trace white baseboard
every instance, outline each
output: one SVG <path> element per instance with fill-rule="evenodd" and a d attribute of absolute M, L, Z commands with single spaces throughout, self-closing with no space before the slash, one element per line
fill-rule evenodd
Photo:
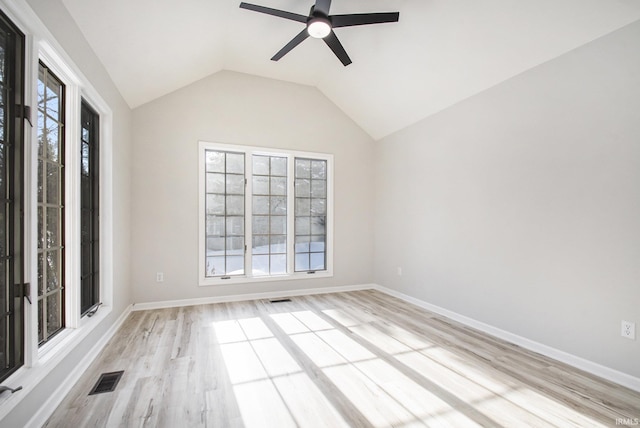
<path fill-rule="evenodd" d="M 217 296 L 198 298 L 175 300 L 140 303 L 135 303 L 132 310 L 137 311 L 178 307 L 191 306 L 205 304 L 221 303 L 253 300 L 266 299 L 272 299 L 299 296 L 364 290 L 373 289 L 377 287 L 375 284 L 363 284 L 359 285 L 316 288 L 269 292 L 237 295 Z"/>
<path fill-rule="evenodd" d="M 551 358 L 636 391 L 640 392 L 640 378 L 635 377 L 574 355 L 526 338 L 498 328 L 424 301 L 388 288 L 375 284 L 373 288 L 384 293 L 413 304 L 427 310 L 446 317 L 506 341 Z"/>
<path fill-rule="evenodd" d="M 132 305 L 129 305 L 118 318 L 116 321 L 83 358 L 73 371 L 71 371 L 60 386 L 51 394 L 49 398 L 36 412 L 25 426 L 27 428 L 32 428 L 42 427 L 55 410 L 95 359 L 124 322 L 132 310 Z"/>

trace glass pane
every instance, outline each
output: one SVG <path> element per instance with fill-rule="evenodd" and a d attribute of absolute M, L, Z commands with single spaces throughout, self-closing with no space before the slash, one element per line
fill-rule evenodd
<path fill-rule="evenodd" d="M 226 215 L 244 215 L 244 196 L 226 196 Z"/>
<path fill-rule="evenodd" d="M 286 195 L 287 186 L 286 181 L 286 177 L 271 177 L 271 194 L 274 195 Z"/>
<path fill-rule="evenodd" d="M 295 178 L 311 178 L 311 161 L 306 159 L 295 159 Z"/>
<path fill-rule="evenodd" d="M 225 249 L 225 238 L 221 237 L 208 237 L 206 241 L 207 243 L 207 247 L 206 256 L 223 256 Z"/>
<path fill-rule="evenodd" d="M 81 276 L 85 276 L 91 273 L 92 266 L 91 265 L 91 245 L 87 244 L 83 244 L 85 245 L 81 245 Z"/>
<path fill-rule="evenodd" d="M 38 194 L 38 202 L 41 203 L 43 202 L 44 187 L 43 180 L 44 175 L 43 174 L 43 160 L 39 158 L 38 163 L 38 174 L 37 178 Z"/>
<path fill-rule="evenodd" d="M 257 214 L 268 215 L 269 213 L 269 196 L 253 196 L 253 214 Z"/>
<path fill-rule="evenodd" d="M 311 185 L 311 195 L 315 198 L 325 198 L 326 196 L 326 181 L 322 180 L 312 180 Z"/>
<path fill-rule="evenodd" d="M 258 236 L 253 236 L 253 240 L 252 253 L 255 254 L 269 254 L 269 236 L 260 235 Z"/>
<path fill-rule="evenodd" d="M 286 216 L 272 216 L 271 219 L 271 224 L 270 233 L 273 234 L 286 234 L 286 226 L 287 228 L 286 220 Z"/>
<path fill-rule="evenodd" d="M 46 208 L 46 224 L 46 247 L 49 248 L 55 247 L 60 245 L 60 223 L 59 208 Z"/>
<path fill-rule="evenodd" d="M 254 255 L 252 258 L 252 271 L 253 275 L 260 276 L 269 274 L 269 255 Z"/>
<path fill-rule="evenodd" d="M 253 162 L 252 166 L 254 175 L 269 175 L 269 156 L 253 155 Z"/>
<path fill-rule="evenodd" d="M 244 254 L 244 237 L 226 237 L 226 254 L 228 255 L 232 254 L 233 255 L 240 255 Z"/>
<path fill-rule="evenodd" d="M 295 238 L 295 252 L 298 253 L 303 253 L 303 252 L 307 253 L 309 252 L 310 244 L 310 237 L 308 236 L 299 236 Z"/>
<path fill-rule="evenodd" d="M 296 198 L 295 201 L 295 212 L 296 216 L 306 216 L 310 215 L 311 202 L 310 199 L 304 198 Z"/>
<path fill-rule="evenodd" d="M 303 253 L 301 254 L 296 254 L 295 257 L 295 270 L 298 271 L 304 271 L 309 270 L 309 254 L 307 253 Z"/>
<path fill-rule="evenodd" d="M 58 120 L 59 118 L 61 100 L 60 95 L 60 85 L 56 83 L 55 79 L 49 78 L 47 81 L 45 92 L 46 102 L 46 110 L 48 115 L 54 120 Z"/>
<path fill-rule="evenodd" d="M 44 318 L 43 309 L 43 300 L 39 300 L 38 303 L 38 342 L 42 342 L 44 339 L 44 335 L 43 322 Z"/>
<path fill-rule="evenodd" d="M 220 215 L 225 215 L 225 197 L 222 195 L 208 194 L 206 197 L 206 213 L 209 215 L 213 214 Z"/>
<path fill-rule="evenodd" d="M 311 253 L 310 256 L 310 269 L 313 270 L 321 270 L 325 269 L 325 254 L 323 253 Z"/>
<path fill-rule="evenodd" d="M 311 202 L 311 214 L 316 216 L 321 215 L 325 215 L 326 213 L 326 200 L 324 199 L 312 199 Z"/>
<path fill-rule="evenodd" d="M 91 209 L 92 202 L 91 191 L 91 181 L 89 176 L 81 175 L 80 181 L 81 183 L 81 208 L 86 209 Z"/>
<path fill-rule="evenodd" d="M 46 145 L 46 137 L 44 134 L 45 127 L 44 125 L 45 121 L 44 117 L 41 112 L 39 108 L 38 115 L 38 127 L 37 131 L 38 151 L 38 157 L 40 158 L 44 157 L 44 153 Z M 39 86 L 40 88 L 40 81 Z"/>
<path fill-rule="evenodd" d="M 269 195 L 269 176 L 253 176 L 252 184 L 254 185 L 252 190 L 254 195 Z"/>
<path fill-rule="evenodd" d="M 37 219 L 38 227 L 37 225 L 38 233 L 38 249 L 43 249 L 44 247 L 44 209 L 42 206 L 38 206 L 37 213 Z"/>
<path fill-rule="evenodd" d="M 310 249 L 311 252 L 324 252 L 325 250 L 325 243 L 326 237 L 322 235 L 318 235 L 320 236 L 314 236 L 311 238 Z"/>
<path fill-rule="evenodd" d="M 205 153 L 206 163 L 206 172 L 218 172 L 223 173 L 225 170 L 224 165 L 225 167 L 225 156 L 224 152 L 220 152 L 207 150 Z"/>
<path fill-rule="evenodd" d="M 311 177 L 315 179 L 326 179 L 326 161 L 319 160 L 315 160 L 311 162 Z"/>
<path fill-rule="evenodd" d="M 217 173 L 206 173 L 206 193 L 216 193 L 223 194 L 225 191 L 225 175 Z"/>
<path fill-rule="evenodd" d="M 244 217 L 239 217 L 231 216 L 226 218 L 227 224 L 226 234 L 229 236 L 244 236 Z"/>
<path fill-rule="evenodd" d="M 278 197 L 271 197 L 270 202 L 270 213 L 273 215 L 282 215 L 286 214 L 286 197 L 276 196 Z"/>
<path fill-rule="evenodd" d="M 230 153 L 226 153 L 226 173 L 244 174 L 244 154 Z"/>
<path fill-rule="evenodd" d="M 46 154 L 46 158 L 54 162 L 58 161 L 59 146 L 58 123 L 47 119 L 48 129 L 43 129 L 43 136 L 45 139 Z"/>
<path fill-rule="evenodd" d="M 312 217 L 311 220 L 311 233 L 314 235 L 324 235 L 326 232 L 326 222 L 325 217 Z"/>
<path fill-rule="evenodd" d="M 244 195 L 244 176 L 242 175 L 228 174 L 226 177 L 226 194 Z"/>
<path fill-rule="evenodd" d="M 244 256 L 232 256 L 227 258 L 227 274 L 232 275 L 240 274 L 240 275 L 244 273 Z"/>
<path fill-rule="evenodd" d="M 271 259 L 270 274 L 286 274 L 286 254 L 279 254 L 277 255 L 272 255 Z"/>
<path fill-rule="evenodd" d="M 295 234 L 298 235 L 307 235 L 311 234 L 311 218 L 309 217 L 296 217 L 295 222 Z"/>
<path fill-rule="evenodd" d="M 205 274 L 209 277 L 219 275 L 225 275 L 225 257 L 207 257 L 206 262 L 206 267 Z"/>
<path fill-rule="evenodd" d="M 89 160 L 89 144 L 83 142 L 82 144 L 81 165 L 81 174 L 84 175 L 89 175 L 89 167 L 90 169 Z"/>
<path fill-rule="evenodd" d="M 46 292 L 57 289 L 61 286 L 60 279 L 60 268 L 59 251 L 47 251 L 45 260 L 46 266 Z"/>
<path fill-rule="evenodd" d="M 43 277 L 44 267 L 43 269 L 44 261 L 44 256 L 41 252 L 39 255 L 38 253 L 38 296 L 41 296 L 44 292 L 44 282 Z"/>
<path fill-rule="evenodd" d="M 90 234 L 91 230 L 91 212 L 87 209 L 81 209 L 81 223 L 80 227 L 81 231 L 81 243 L 87 243 L 92 239 Z"/>
<path fill-rule="evenodd" d="M 269 216 L 253 216 L 252 227 L 254 234 L 260 234 L 267 235 L 269 232 Z"/>
<path fill-rule="evenodd" d="M 62 325 L 61 314 L 61 294 L 62 293 L 58 292 L 52 295 L 46 297 L 47 305 L 47 337 L 49 337 L 60 329 Z"/>
<path fill-rule="evenodd" d="M 271 175 L 274 176 L 283 176 L 283 177 L 287 175 L 287 159 L 282 157 L 271 157 Z"/>
<path fill-rule="evenodd" d="M 271 253 L 285 253 L 286 251 L 286 236 L 281 235 L 277 235 L 273 236 L 273 234 L 270 238 L 271 245 L 270 249 Z"/>
<path fill-rule="evenodd" d="M 47 203 L 52 204 L 59 204 L 58 184 L 59 186 L 59 170 L 57 164 L 54 164 L 47 162 L 47 176 L 46 180 L 47 190 Z"/>
<path fill-rule="evenodd" d="M 296 179 L 295 182 L 295 195 L 298 197 L 310 197 L 310 180 L 306 179 Z"/>
<path fill-rule="evenodd" d="M 225 222 L 225 218 L 221 216 L 211 216 L 207 216 L 206 231 L 206 235 L 220 236 L 224 235 L 225 230 L 224 227 Z"/>

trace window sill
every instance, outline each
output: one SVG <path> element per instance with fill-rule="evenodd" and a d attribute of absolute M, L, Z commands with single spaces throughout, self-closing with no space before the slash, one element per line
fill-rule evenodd
<path fill-rule="evenodd" d="M 217 286 L 237 284 L 255 283 L 259 283 L 279 281 L 302 280 L 333 277 L 333 271 L 317 271 L 314 273 L 306 273 L 308 272 L 281 275 L 275 276 L 256 277 L 244 276 L 237 276 L 223 277 L 203 278 L 201 277 L 199 281 L 199 286 L 203 287 L 210 286 Z"/>

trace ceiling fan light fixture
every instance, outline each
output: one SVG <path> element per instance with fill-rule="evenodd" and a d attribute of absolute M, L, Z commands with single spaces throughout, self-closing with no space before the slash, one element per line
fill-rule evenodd
<path fill-rule="evenodd" d="M 314 38 L 324 38 L 330 34 L 331 30 L 331 24 L 327 18 L 317 17 L 310 20 L 307 25 L 307 30 L 309 35 Z"/>

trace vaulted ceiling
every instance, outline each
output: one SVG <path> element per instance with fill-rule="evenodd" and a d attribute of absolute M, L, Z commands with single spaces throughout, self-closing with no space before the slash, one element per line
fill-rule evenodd
<path fill-rule="evenodd" d="M 322 41 L 309 38 L 278 62 L 270 61 L 271 57 L 304 28 L 304 24 L 238 8 L 241 0 L 62 0 L 130 106 L 134 108 L 221 70 L 229 70 L 315 86 L 376 140 L 501 82 L 626 25 L 640 18 L 640 1 L 633 0 L 332 0 L 331 14 L 400 11 L 399 23 L 340 28 L 334 30 L 354 63 L 345 68 Z M 251 3 L 307 15 L 314 0 L 246 0 Z"/>

